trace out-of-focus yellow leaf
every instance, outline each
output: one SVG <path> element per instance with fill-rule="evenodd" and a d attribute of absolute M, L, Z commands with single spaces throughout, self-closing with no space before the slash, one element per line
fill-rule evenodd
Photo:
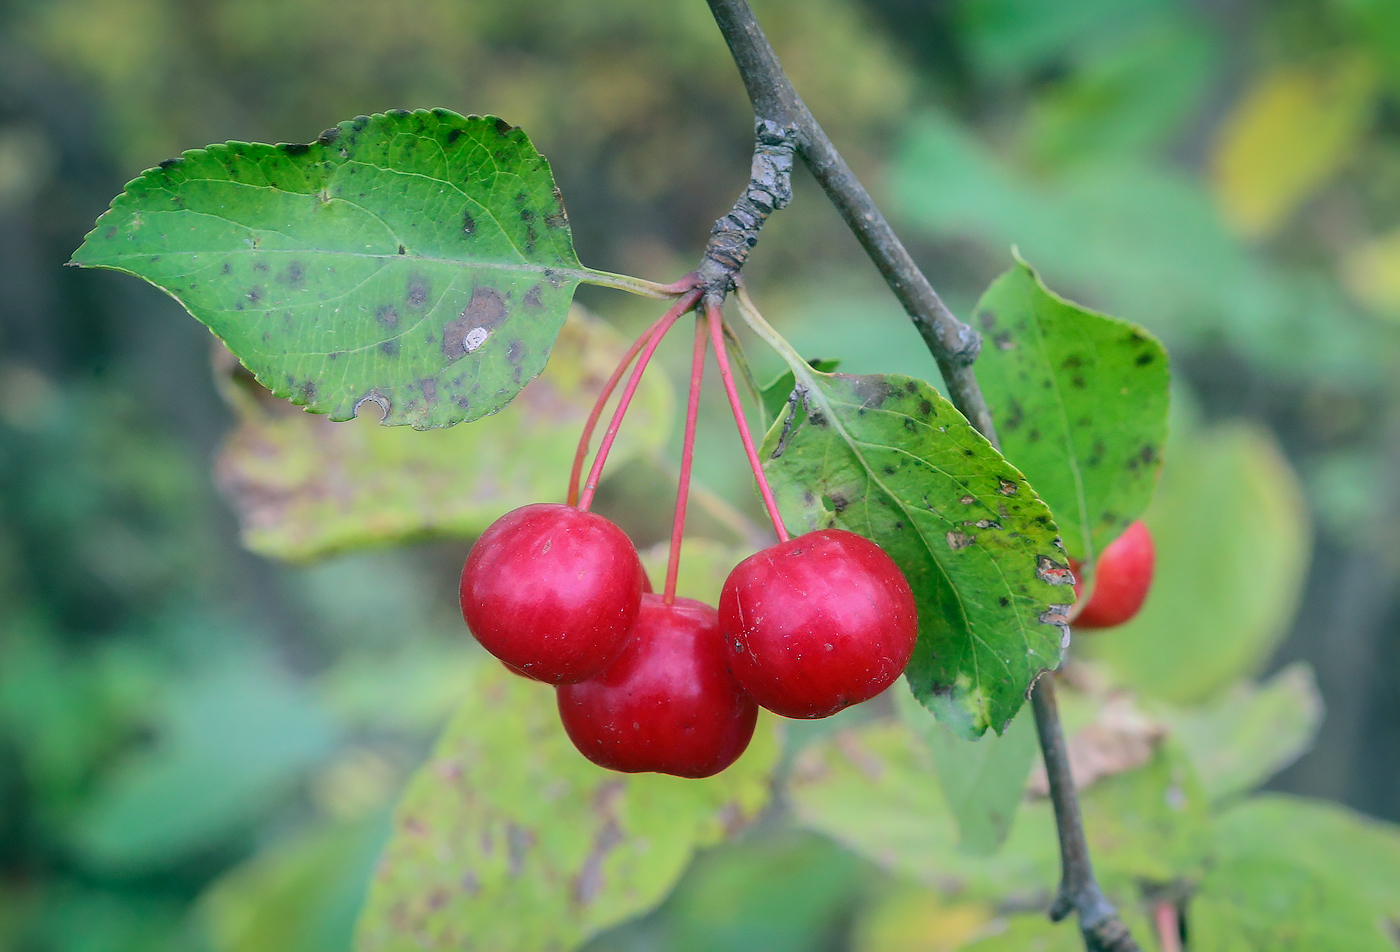
<path fill-rule="evenodd" d="M 852 945 L 855 952 L 952 952 L 980 935 L 994 916 L 991 907 L 981 902 L 951 902 L 936 890 L 910 884 L 902 884 L 865 909 L 855 927 Z"/>
<path fill-rule="evenodd" d="M 1343 262 L 1342 274 L 1347 287 L 1356 298 L 1384 316 L 1400 320 L 1400 229 L 1349 250 Z"/>
<path fill-rule="evenodd" d="M 240 373 L 220 374 L 221 386 L 240 420 L 215 462 L 218 482 L 238 513 L 245 544 L 259 554 L 302 562 L 341 551 L 431 536 L 474 536 L 508 510 L 536 501 L 562 500 L 577 440 L 589 410 L 626 343 L 612 328 L 575 307 L 561 332 L 545 371 L 500 412 L 466 425 L 422 431 L 378 425 L 369 415 L 338 424 L 271 398 Z M 609 459 L 614 466 L 636 455 L 655 451 L 664 441 L 672 404 L 669 385 L 656 369 L 644 379 Z"/>
<path fill-rule="evenodd" d="M 1364 130 L 1377 84 L 1376 75 L 1367 60 L 1354 55 L 1303 66 L 1280 67 L 1264 74 L 1245 93 L 1220 131 L 1212 158 L 1212 176 L 1217 199 L 1227 221 L 1237 232 L 1250 237 L 1264 237 L 1278 228 L 1297 207 L 1339 168 Z"/>

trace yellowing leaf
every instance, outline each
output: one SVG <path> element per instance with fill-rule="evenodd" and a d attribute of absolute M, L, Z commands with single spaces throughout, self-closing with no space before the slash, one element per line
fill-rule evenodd
<path fill-rule="evenodd" d="M 752 819 L 766 805 L 779 750 L 774 717 L 763 717 L 747 751 L 734 765 L 714 777 L 693 781 L 654 773 L 620 774 L 592 765 L 573 748 L 559 722 L 553 690 L 487 663 L 463 689 L 464 701 L 427 763 L 414 776 L 395 814 L 393 833 L 378 864 L 358 930 L 359 952 L 431 952 L 470 949 L 488 952 L 564 952 L 601 930 L 654 906 L 671 890 L 697 848 L 717 842 Z"/>
<path fill-rule="evenodd" d="M 1400 320 L 1400 229 L 1349 250 L 1343 262 L 1342 276 L 1348 288 L 1357 299 L 1381 314 Z"/>
<path fill-rule="evenodd" d="M 560 333 L 547 368 L 510 405 L 492 416 L 456 427 L 423 431 L 380 426 L 367 415 L 347 422 L 333 422 L 248 390 L 246 375 L 236 374 L 224 389 L 241 423 L 221 450 L 216 465 L 217 480 L 238 513 L 246 546 L 262 555 L 304 561 L 347 549 L 437 535 L 472 536 L 509 510 L 534 501 L 562 500 L 578 435 L 589 410 L 624 346 L 618 333 L 576 308 Z M 634 455 L 659 448 L 665 438 L 671 410 L 671 392 L 656 368 L 644 380 L 609 460 L 614 467 Z"/>
<path fill-rule="evenodd" d="M 1364 130 L 1377 81 L 1368 62 L 1353 56 L 1308 65 L 1277 68 L 1260 77 L 1242 98 L 1222 128 L 1211 161 L 1215 192 L 1225 218 L 1238 233 L 1261 238 L 1276 230 L 1303 201 L 1338 169 Z"/>

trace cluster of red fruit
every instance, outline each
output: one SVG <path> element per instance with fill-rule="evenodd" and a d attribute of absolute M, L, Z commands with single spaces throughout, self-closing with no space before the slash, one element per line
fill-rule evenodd
<path fill-rule="evenodd" d="M 471 549 L 461 577 L 461 607 L 468 626 L 482 646 L 517 673 L 557 686 L 558 709 L 567 734 L 583 755 L 601 766 L 625 772 L 653 771 L 694 778 L 716 774 L 738 759 L 752 738 L 759 705 L 786 717 L 822 718 L 877 695 L 900 677 L 913 651 L 917 627 L 914 596 L 899 567 L 877 544 L 852 533 L 830 528 L 789 539 L 758 460 L 729 368 L 719 308 L 708 301 L 698 316 L 685 435 L 667 575 L 662 593 L 654 593 L 632 542 L 617 525 L 588 509 L 607 454 L 648 360 L 665 332 L 703 297 L 690 278 L 672 287 L 680 294 L 674 306 L 635 342 L 603 388 L 581 438 L 566 504 L 535 504 L 510 512 L 487 529 Z M 738 563 L 724 584 L 718 608 L 674 595 L 703 365 L 711 342 L 740 435 L 779 542 Z M 640 352 L 581 493 L 578 482 L 594 426 L 614 388 Z"/>
<path fill-rule="evenodd" d="M 622 530 L 602 516 L 566 505 L 536 504 L 511 512 L 491 526 L 472 549 L 462 573 L 461 604 L 468 625 L 484 647 L 516 672 L 558 686 L 558 710 L 569 737 L 584 755 L 601 766 L 626 772 L 655 771 L 689 777 L 707 776 L 724 769 L 742 753 L 752 736 L 759 704 L 786 717 L 819 718 L 874 696 L 899 678 L 913 650 L 917 624 L 912 592 L 897 566 L 874 542 L 841 530 L 821 530 L 774 545 L 738 563 L 726 581 L 718 610 L 697 600 L 653 594 L 634 546 Z"/>

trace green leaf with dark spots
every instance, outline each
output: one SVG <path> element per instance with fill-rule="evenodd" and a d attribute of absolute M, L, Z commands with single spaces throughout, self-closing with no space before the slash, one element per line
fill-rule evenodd
<path fill-rule="evenodd" d="M 762 388 L 761 394 L 763 407 L 766 413 L 765 427 L 773 421 L 783 419 L 789 411 L 790 401 L 795 391 L 795 378 L 792 370 L 785 370 L 767 385 Z M 807 361 L 810 367 L 818 372 L 829 373 L 835 371 L 840 364 L 840 360 L 814 358 Z"/>
<path fill-rule="evenodd" d="M 1144 512 L 1154 492 L 1166 436 L 1170 377 L 1167 354 L 1161 343 L 1140 327 L 1078 306 L 1049 291 L 1031 267 L 1018 259 L 1017 265 L 995 280 L 973 312 L 986 342 L 977 364 L 978 379 L 992 411 L 1004 454 L 1027 476 L 1054 513 L 1068 554 L 1087 563 Z"/>
<path fill-rule="evenodd" d="M 918 603 L 919 641 L 906 674 L 914 694 L 959 735 L 975 738 L 989 728 L 1004 732 L 1039 672 L 1058 666 L 1068 634 L 1063 617 L 1072 598 L 1071 577 L 1050 511 L 1016 470 L 927 382 L 896 375 L 852 376 L 820 373 L 805 367 L 798 372 L 807 408 L 788 425 L 780 419 L 769 431 L 762 452 L 785 522 L 795 533 L 836 526 L 875 540 L 895 559 L 907 577 Z"/>
<path fill-rule="evenodd" d="M 671 890 L 697 848 L 717 841 L 750 820 L 767 801 L 778 750 L 773 718 L 763 717 L 747 752 L 727 771 L 701 781 L 654 774 L 620 774 L 592 765 L 574 749 L 559 722 L 553 690 L 486 661 L 471 683 L 463 685 L 464 701 L 427 763 L 417 772 L 396 812 L 391 839 L 379 863 L 357 934 L 359 952 L 428 952 L 466 949 L 535 952 L 572 949 L 592 934 L 654 906 Z"/>
<path fill-rule="evenodd" d="M 184 153 L 130 182 L 74 255 L 73 264 L 132 273 L 165 290 L 215 333 L 271 392 L 337 420 L 350 420 L 366 403 L 379 405 L 386 423 L 428 428 L 477 419 L 502 407 L 543 369 L 577 283 L 597 274 L 581 268 L 574 252 L 568 222 L 548 164 L 521 130 L 491 117 L 466 117 L 438 109 L 365 116 L 339 124 L 311 143 L 272 145 L 232 142 Z"/>

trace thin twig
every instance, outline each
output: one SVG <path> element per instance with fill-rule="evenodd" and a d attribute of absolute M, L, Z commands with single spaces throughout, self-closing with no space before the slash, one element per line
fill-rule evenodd
<path fill-rule="evenodd" d="M 982 434 L 996 444 L 995 427 L 970 366 L 981 350 L 981 335 L 956 318 L 941 300 L 871 198 L 798 95 L 745 0 L 707 0 L 735 60 L 753 106 L 757 124 L 768 128 L 795 131 L 797 152 L 828 195 L 904 307 L 937 362 L 953 403 Z"/>
<path fill-rule="evenodd" d="M 938 296 L 868 194 L 796 92 L 746 0 L 707 0 L 741 75 L 753 107 L 761 147 L 764 134 L 793 140 L 797 152 L 826 192 L 906 310 L 938 364 L 953 403 L 994 446 L 1000 447 L 993 421 L 972 367 L 981 349 L 981 335 L 955 317 Z M 1139 948 L 1094 878 L 1056 702 L 1053 678 L 1047 673 L 1040 677 L 1032 690 L 1032 701 L 1056 818 L 1062 857 L 1062 883 L 1049 915 L 1057 921 L 1076 911 L 1088 952 L 1138 952 Z M 731 232 L 742 235 L 742 253 L 733 267 L 706 274 L 706 265 L 726 265 L 723 255 L 708 255 L 699 270 L 706 283 L 707 298 L 722 297 L 729 289 L 768 212 L 760 216 L 741 215 Z M 725 219 L 719 220 L 714 234 L 725 232 Z M 759 191 L 770 191 L 767 180 Z M 781 183 L 790 195 L 790 183 Z M 752 197 L 751 189 L 739 201 Z"/>

